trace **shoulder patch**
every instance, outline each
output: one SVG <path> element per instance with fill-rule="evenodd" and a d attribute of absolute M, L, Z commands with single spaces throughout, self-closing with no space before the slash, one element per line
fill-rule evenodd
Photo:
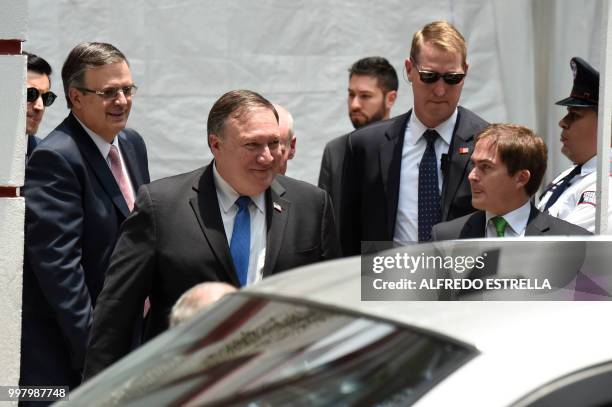
<path fill-rule="evenodd" d="M 583 192 L 578 202 L 578 205 L 583 204 L 589 204 L 595 206 L 596 206 L 596 192 L 594 191 L 587 191 Z"/>

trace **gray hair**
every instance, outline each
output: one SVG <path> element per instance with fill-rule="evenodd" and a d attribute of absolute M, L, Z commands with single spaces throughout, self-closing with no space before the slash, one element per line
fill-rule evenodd
<path fill-rule="evenodd" d="M 223 129 L 229 117 L 240 120 L 249 112 L 257 108 L 263 108 L 271 110 L 274 114 L 278 123 L 279 118 L 278 114 L 272 103 L 258 93 L 248 90 L 234 90 L 226 93 L 219 98 L 214 104 L 209 113 L 207 124 L 207 135 L 215 134 L 218 137 L 222 137 Z"/>
<path fill-rule="evenodd" d="M 69 88 L 74 87 L 84 87 L 84 76 L 87 69 L 125 61 L 129 67 L 129 63 L 123 53 L 111 44 L 94 42 L 83 42 L 74 47 L 69 54 L 62 68 L 62 76 L 63 86 L 68 108 L 73 107 L 69 95 Z"/>

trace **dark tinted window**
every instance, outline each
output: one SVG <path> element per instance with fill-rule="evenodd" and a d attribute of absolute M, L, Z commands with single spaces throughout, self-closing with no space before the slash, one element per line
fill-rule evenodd
<path fill-rule="evenodd" d="M 318 308 L 244 295 L 232 295 L 212 309 L 158 338 L 82 387 L 78 393 L 71 396 L 71 401 L 84 405 L 198 405 L 209 404 L 262 406 L 277 405 L 382 405 L 386 406 L 410 404 L 442 378 L 468 360 L 475 352 L 462 345 L 389 323 Z"/>

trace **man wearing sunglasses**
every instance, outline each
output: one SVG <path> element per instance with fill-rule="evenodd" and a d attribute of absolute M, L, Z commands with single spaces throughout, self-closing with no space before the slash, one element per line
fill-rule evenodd
<path fill-rule="evenodd" d="M 126 57 L 113 45 L 102 43 L 81 43 L 70 52 L 62 68 L 63 87 L 70 112 L 67 118 L 37 146 L 27 163 L 25 184 L 26 214 L 25 259 L 23 283 L 23 306 L 21 372 L 20 384 L 32 386 L 53 385 L 75 387 L 80 383 L 88 335 L 92 320 L 92 311 L 103 285 L 105 273 L 119 233 L 119 227 L 133 208 L 135 192 L 140 185 L 149 182 L 146 148 L 141 135 L 125 128 L 136 89 Z"/>
<path fill-rule="evenodd" d="M 414 34 L 410 56 L 405 62 L 406 72 L 414 94 L 414 108 L 407 113 L 386 121 L 377 122 L 354 132 L 349 136 L 343 174 L 340 216 L 341 236 L 344 255 L 361 254 L 361 241 L 386 241 L 398 246 L 431 240 L 431 227 L 438 222 L 450 220 L 473 212 L 470 188 L 467 178 L 469 159 L 473 149 L 475 135 L 486 126 L 487 122 L 458 104 L 468 68 L 464 38 L 450 23 L 436 20 Z"/>
<path fill-rule="evenodd" d="M 36 145 L 41 141 L 36 135 L 39 125 L 42 120 L 44 114 L 45 108 L 52 105 L 56 98 L 56 95 L 50 91 L 51 84 L 50 77 L 52 69 L 48 62 L 39 56 L 26 52 L 22 53 L 27 56 L 27 101 L 26 132 L 28 139 L 26 158 L 28 158 Z"/>

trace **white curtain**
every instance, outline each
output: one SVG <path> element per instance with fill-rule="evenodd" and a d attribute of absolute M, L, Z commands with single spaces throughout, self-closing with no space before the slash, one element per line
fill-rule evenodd
<path fill-rule="evenodd" d="M 129 123 L 147 139 L 152 179 L 192 170 L 208 163 L 211 157 L 206 142 L 206 119 L 213 102 L 226 91 L 239 88 L 251 89 L 288 108 L 294 116 L 297 139 L 297 156 L 289 163 L 288 175 L 316 184 L 322 151 L 326 141 L 352 130 L 346 107 L 347 69 L 354 61 L 365 56 L 380 55 L 389 59 L 400 75 L 400 91 L 392 115 L 406 112 L 412 105 L 411 89 L 404 79 L 403 63 L 409 52 L 412 34 L 426 23 L 438 19 L 450 20 L 464 35 L 468 45 L 469 72 L 460 103 L 492 122 L 511 122 L 528 125 L 548 141 L 550 152 L 548 179 L 569 164 L 560 154 L 558 122 L 565 112 L 553 102 L 569 95 L 572 79 L 568 60 L 573 56 L 580 56 L 599 67 L 601 0 L 455 0 L 384 0 L 380 1 L 266 0 L 255 1 L 187 0 L 111 0 L 103 2 L 95 0 L 29 0 L 30 16 L 29 37 L 23 48 L 47 59 L 53 65 L 52 89 L 62 97 L 48 110 L 38 135 L 43 137 L 67 115 L 60 78 L 61 66 L 70 49 L 80 41 L 100 41 L 112 43 L 125 53 L 130 62 L 135 82 L 139 87 Z"/>

